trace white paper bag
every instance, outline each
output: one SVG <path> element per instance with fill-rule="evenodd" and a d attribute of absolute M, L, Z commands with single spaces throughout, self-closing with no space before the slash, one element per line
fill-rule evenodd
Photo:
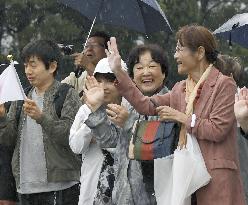
<path fill-rule="evenodd" d="M 175 150 L 174 154 L 168 157 L 154 160 L 154 188 L 157 201 L 158 205 L 191 205 L 191 195 L 198 189 L 208 184 L 211 178 L 208 172 L 197 141 L 196 138 L 188 134 L 187 135 L 187 143 L 186 148 L 180 149 L 179 148 Z"/>
<path fill-rule="evenodd" d="M 169 203 L 171 200 L 172 193 L 172 189 L 173 181 L 172 182 L 173 176 L 173 160 L 174 156 L 172 154 L 171 156 L 164 158 L 159 158 L 154 160 L 154 187 L 156 199 L 158 205 L 165 205 L 166 203 L 169 205 L 171 205 Z"/>

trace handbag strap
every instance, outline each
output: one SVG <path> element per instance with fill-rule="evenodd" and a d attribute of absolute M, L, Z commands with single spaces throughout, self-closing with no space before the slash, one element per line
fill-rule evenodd
<path fill-rule="evenodd" d="M 132 138 L 131 139 L 133 140 L 133 144 L 135 144 L 137 136 L 136 135 L 137 131 L 137 127 L 139 123 L 139 119 L 135 121 L 132 128 Z"/>

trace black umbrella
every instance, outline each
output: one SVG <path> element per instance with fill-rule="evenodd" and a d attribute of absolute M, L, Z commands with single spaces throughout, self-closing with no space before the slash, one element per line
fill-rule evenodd
<path fill-rule="evenodd" d="M 232 42 L 238 43 L 238 44 L 247 48 L 248 48 L 248 13 L 244 13 L 242 14 L 238 14 L 234 16 L 225 23 L 220 27 L 214 31 L 214 34 L 223 38 L 229 41 L 231 47 Z"/>
<path fill-rule="evenodd" d="M 148 34 L 159 31 L 165 31 L 171 34 L 172 30 L 166 17 L 156 0 L 57 0 L 67 6 L 72 8 L 78 11 L 90 20 L 93 21 L 92 28 L 95 22 L 100 22 L 104 24 L 108 24 L 112 25 L 125 27 L 142 33 Z"/>

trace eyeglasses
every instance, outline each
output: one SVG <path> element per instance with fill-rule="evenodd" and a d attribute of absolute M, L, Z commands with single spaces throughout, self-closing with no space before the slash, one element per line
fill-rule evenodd
<path fill-rule="evenodd" d="M 176 46 L 175 52 L 181 52 L 185 50 L 185 47 L 180 46 Z"/>
<path fill-rule="evenodd" d="M 182 46 L 178 46 L 178 44 L 175 49 L 175 54 L 177 52 L 181 53 L 179 52 L 187 51 L 194 52 L 194 51 L 187 47 Z"/>
<path fill-rule="evenodd" d="M 105 48 L 105 45 L 96 43 L 92 44 L 94 43 L 90 44 L 92 43 L 85 43 L 87 44 L 83 44 L 84 48 L 84 49 L 93 48 L 93 49 L 98 48 Z"/>

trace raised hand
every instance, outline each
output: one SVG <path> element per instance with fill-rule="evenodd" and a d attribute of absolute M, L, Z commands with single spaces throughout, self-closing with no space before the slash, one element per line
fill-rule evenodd
<path fill-rule="evenodd" d="M 110 120 L 114 123 L 120 127 L 124 127 L 125 123 L 128 118 L 129 115 L 127 109 L 123 106 L 115 104 L 109 104 L 107 105 L 108 109 L 106 109 L 106 111 Z"/>
<path fill-rule="evenodd" d="M 93 73 L 95 67 L 89 60 L 87 56 L 83 53 L 75 53 L 70 56 L 74 58 L 74 62 L 75 66 L 86 69 L 87 72 L 91 74 Z"/>
<path fill-rule="evenodd" d="M 42 113 L 42 112 L 35 102 L 36 101 L 34 101 L 30 99 L 26 99 L 24 102 L 23 106 L 24 110 L 25 113 L 31 118 L 35 120 L 39 119 L 40 117 L 41 119 Z"/>
<path fill-rule="evenodd" d="M 104 90 L 102 84 L 98 83 L 96 79 L 92 76 L 87 76 L 86 81 L 86 87 L 84 90 L 84 94 L 83 99 L 85 104 L 90 108 L 92 112 L 95 112 L 104 102 Z"/>
<path fill-rule="evenodd" d="M 107 55 L 110 67 L 113 72 L 116 73 L 120 70 L 121 70 L 121 57 L 119 53 L 116 41 L 116 38 L 115 37 L 111 37 L 109 42 L 108 43 L 108 49 L 109 50 L 105 49 L 106 55 Z"/>
<path fill-rule="evenodd" d="M 246 88 L 242 88 L 239 93 L 240 94 L 236 94 L 235 98 L 234 111 L 236 118 L 242 128 L 245 132 L 248 132 L 248 89 Z"/>

